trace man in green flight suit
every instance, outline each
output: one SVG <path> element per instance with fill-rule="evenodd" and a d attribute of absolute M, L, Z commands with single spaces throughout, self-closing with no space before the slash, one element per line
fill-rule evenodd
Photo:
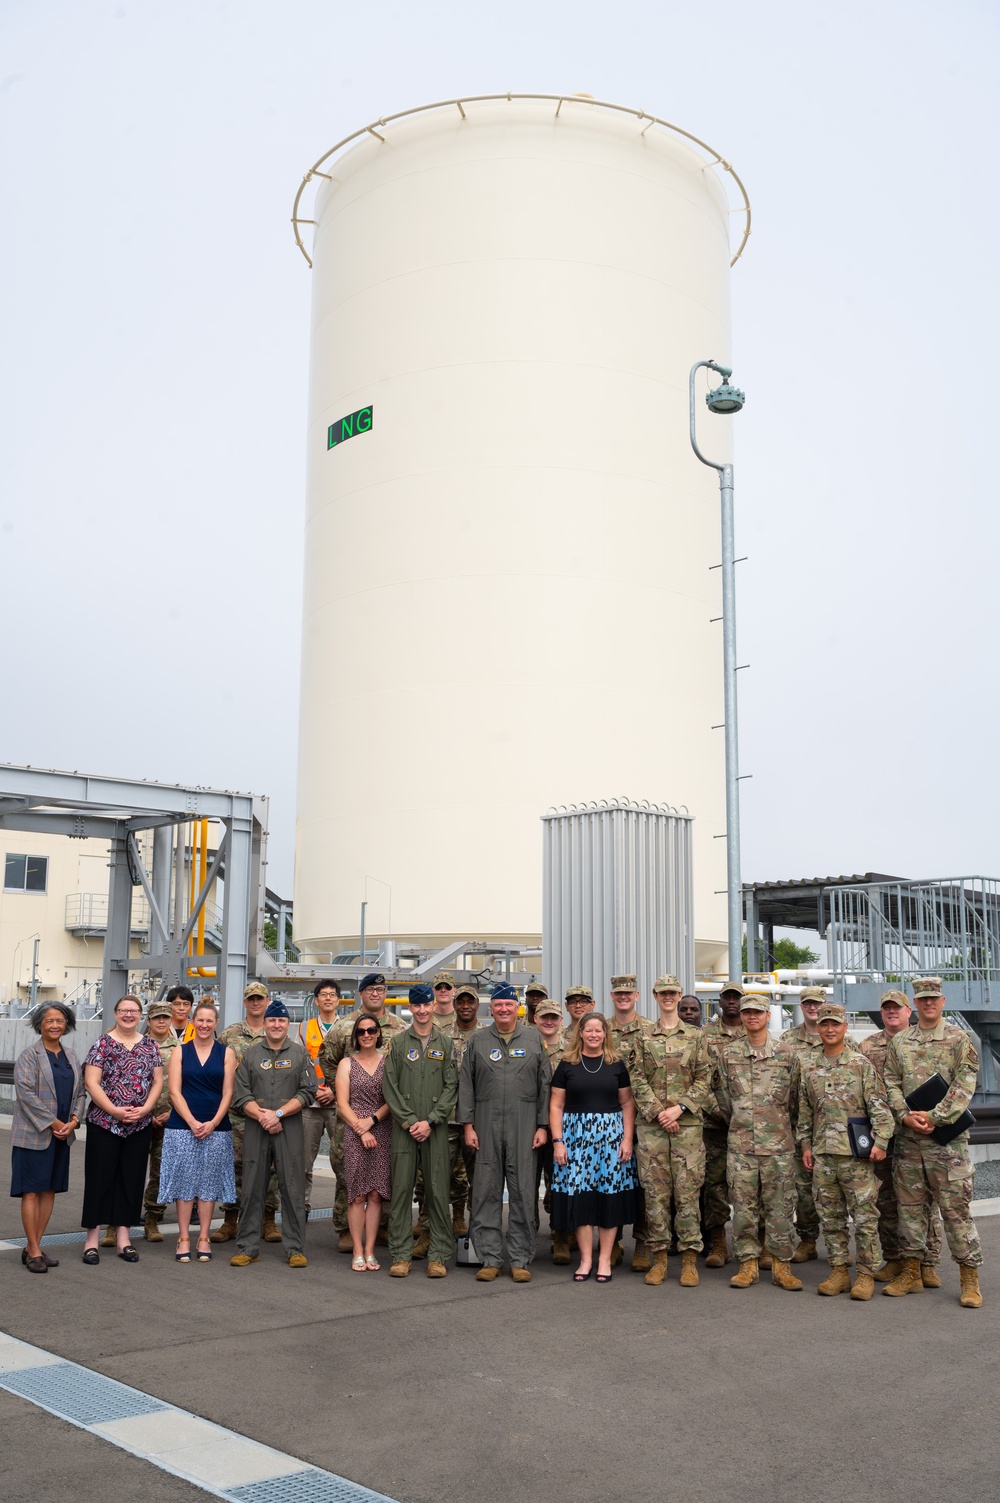
<path fill-rule="evenodd" d="M 501 1271 L 503 1196 L 505 1182 L 509 1198 L 508 1245 L 513 1281 L 528 1282 L 535 1249 L 534 1208 L 531 1203 L 535 1185 L 535 1154 L 546 1143 L 551 1070 L 537 1029 L 519 1021 L 517 992 L 513 986 L 502 982 L 493 989 L 491 1003 L 492 1025 L 473 1033 L 466 1046 L 460 1075 L 458 1121 L 464 1124 L 466 1145 L 478 1152 L 472 1189 L 470 1233 L 482 1265 L 476 1276 L 481 1283 L 495 1280 Z"/>
<path fill-rule="evenodd" d="M 454 1235 L 449 1214 L 450 1161 L 447 1123 L 457 1097 L 458 1081 L 451 1037 L 433 1026 L 434 990 L 428 985 L 415 985 L 409 989 L 409 1004 L 414 1022 L 391 1040 L 385 1063 L 382 1090 L 393 1117 L 392 1144 L 392 1196 L 389 1220 L 390 1276 L 403 1278 L 410 1273 L 413 1248 L 411 1204 L 419 1166 L 422 1174 L 423 1190 L 429 1223 L 428 1278 L 446 1277 L 448 1261 L 454 1250 Z"/>

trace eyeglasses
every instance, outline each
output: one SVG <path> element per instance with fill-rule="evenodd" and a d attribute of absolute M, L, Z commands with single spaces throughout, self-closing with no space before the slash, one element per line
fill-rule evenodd
<path fill-rule="evenodd" d="M 374 1036 L 378 1036 L 379 1030 L 375 1028 L 359 1028 L 357 1031 L 357 1037 Z"/>
<path fill-rule="evenodd" d="M 119 1011 L 118 1016 L 121 1019 L 137 1019 L 141 1014 L 136 1011 L 124 1011 L 126 1012 Z"/>

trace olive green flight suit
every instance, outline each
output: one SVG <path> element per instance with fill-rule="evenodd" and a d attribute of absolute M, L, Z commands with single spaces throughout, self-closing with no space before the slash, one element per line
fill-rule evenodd
<path fill-rule="evenodd" d="M 471 1200 L 470 1233 L 478 1255 L 485 1266 L 501 1267 L 503 1254 L 502 1225 L 504 1184 L 508 1192 L 508 1250 L 512 1267 L 528 1267 L 535 1253 L 535 1207 L 531 1204 L 536 1182 L 533 1137 L 539 1127 L 547 1127 L 551 1069 L 537 1029 L 518 1021 L 512 1034 L 500 1035 L 494 1022 L 473 1034 L 465 1047 L 459 1085 L 458 1121 L 473 1124 L 479 1141 Z"/>
<path fill-rule="evenodd" d="M 389 1249 L 393 1262 L 411 1262 L 413 1246 L 412 1203 L 418 1168 L 422 1171 L 423 1189 L 429 1220 L 429 1260 L 447 1264 L 455 1249 L 449 1209 L 450 1164 L 447 1122 L 457 1099 L 458 1079 L 451 1038 L 433 1027 L 427 1040 L 421 1040 L 410 1026 L 391 1040 L 383 1072 L 382 1091 L 393 1118 L 391 1155 L 392 1167 L 392 1195 L 389 1219 Z M 425 1120 L 432 1126 L 430 1137 L 420 1144 L 409 1133 L 410 1126 Z"/>
<path fill-rule="evenodd" d="M 301 1111 L 283 1119 L 281 1133 L 267 1134 L 256 1120 L 245 1116 L 242 1186 L 237 1237 L 237 1251 L 256 1257 L 258 1252 L 265 1197 L 273 1164 L 280 1194 L 282 1218 L 281 1229 L 283 1249 L 287 1256 L 304 1250 L 305 1224 L 305 1182 L 304 1127 Z M 296 1097 L 306 1110 L 315 1098 L 318 1083 L 312 1059 L 303 1045 L 288 1035 L 280 1049 L 272 1049 L 265 1037 L 245 1049 L 237 1067 L 232 1106 L 242 1113 L 250 1100 L 269 1110 L 275 1110 Z"/>

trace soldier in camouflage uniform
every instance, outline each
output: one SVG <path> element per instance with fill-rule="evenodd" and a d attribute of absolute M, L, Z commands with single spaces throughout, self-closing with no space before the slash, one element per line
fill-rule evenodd
<path fill-rule="evenodd" d="M 264 1015 L 270 1000 L 267 986 L 258 981 L 247 984 L 244 994 L 245 1018 L 223 1030 L 219 1036 L 222 1043 L 233 1050 L 238 1064 L 247 1048 L 265 1038 Z M 261 1235 L 266 1242 L 281 1242 L 281 1235 L 275 1220 L 279 1202 L 277 1175 L 272 1172 L 268 1184 L 264 1203 Z M 231 1126 L 237 1199 L 241 1199 L 245 1133 L 245 1119 L 243 1113 L 234 1107 L 229 1112 Z M 210 1241 L 218 1243 L 237 1237 L 239 1204 L 221 1206 L 224 1216 L 223 1225 L 211 1234 Z"/>
<path fill-rule="evenodd" d="M 171 1026 L 172 1011 L 171 1004 L 165 1000 L 152 1002 L 147 1009 L 147 1034 L 157 1044 L 164 1067 L 163 1088 L 159 1099 L 153 1109 L 148 1175 L 144 1198 L 144 1236 L 147 1241 L 158 1242 L 164 1240 L 157 1224 L 163 1220 L 166 1208 L 159 1200 L 159 1185 L 164 1129 L 171 1107 L 167 1078 L 170 1056 L 180 1041 Z"/>
<path fill-rule="evenodd" d="M 567 1035 L 561 1026 L 562 1010 L 557 1002 L 546 997 L 536 1001 L 534 1024 L 540 1036 L 552 1073 L 564 1055 L 567 1044 Z M 545 1189 L 543 1205 L 547 1215 L 550 1211 L 553 1164 L 553 1145 L 550 1139 L 537 1153 L 534 1204 L 536 1233 L 539 1227 L 538 1194 L 544 1175 Z M 552 1262 L 558 1265 L 568 1265 L 570 1261 L 570 1233 L 552 1230 Z"/>
<path fill-rule="evenodd" d="M 344 1017 L 339 1018 L 328 1034 L 320 1050 L 317 1062 L 323 1072 L 325 1080 L 334 1090 L 337 1067 L 343 1058 L 351 1053 L 350 1041 L 355 1021 L 363 1013 L 375 1018 L 381 1025 L 383 1047 L 387 1050 L 392 1037 L 407 1027 L 401 1017 L 385 1009 L 386 985 L 383 973 L 370 973 L 363 977 L 358 988 L 360 1006 Z M 333 1218 L 334 1229 L 338 1234 L 338 1252 L 353 1252 L 353 1240 L 347 1226 L 347 1199 L 343 1152 L 344 1123 L 338 1119 L 335 1131 L 335 1141 L 331 1143 L 331 1161 L 336 1177 L 336 1188 Z M 378 1240 L 382 1245 L 387 1245 L 389 1205 L 383 1201 L 381 1222 Z"/>
<path fill-rule="evenodd" d="M 728 1126 L 719 1114 L 714 1092 L 710 1091 L 703 1111 L 703 1134 L 706 1162 L 703 1196 L 705 1229 L 708 1235 L 709 1249 L 705 1262 L 707 1267 L 722 1268 L 729 1260 L 725 1229 L 730 1216 L 730 1199 L 727 1180 Z M 701 1035 L 714 1075 L 722 1050 L 735 1040 L 745 1036 L 740 1017 L 740 1005 L 745 993 L 740 982 L 729 982 L 721 989 L 719 1002 L 721 1014 L 703 1027 Z"/>
<path fill-rule="evenodd" d="M 794 1246 L 795 1154 L 792 1122 L 797 1114 L 797 1066 L 793 1053 L 780 1050 L 768 1033 L 769 1007 L 765 1000 L 745 995 L 740 1008 L 746 1037 L 732 1043 L 720 1053 L 712 1081 L 718 1110 L 729 1129 L 727 1174 L 733 1209 L 734 1247 L 741 1266 L 730 1282 L 733 1287 L 746 1288 L 759 1281 L 758 1262 L 761 1250 L 758 1228 L 763 1214 L 768 1248 L 772 1256 L 771 1282 L 784 1290 L 801 1290 L 803 1284 L 792 1274 L 790 1260 Z"/>
<path fill-rule="evenodd" d="M 451 1042 L 457 1071 L 460 1070 L 466 1039 L 478 1026 L 478 995 L 473 988 L 463 987 L 460 993 L 455 987 L 452 972 L 442 971 L 437 973 L 434 983 L 435 999 L 434 1026 L 446 1034 Z M 467 1235 L 466 1211 L 470 1190 L 463 1129 L 456 1122 L 457 1101 L 451 1112 L 448 1127 L 448 1147 L 450 1170 L 449 1194 L 452 1216 L 452 1230 L 456 1237 Z M 422 1168 L 418 1168 L 416 1183 L 418 1217 L 414 1232 L 413 1258 L 420 1259 L 427 1255 L 430 1242 L 430 1225 L 425 1200 Z M 458 1009 L 459 996 L 474 998 L 475 1004 L 471 1019 L 471 1028 L 461 1022 Z M 440 1012 L 440 1000 L 443 994 L 454 1008 L 448 1016 Z M 470 1008 L 464 1007 L 467 1018 Z"/>
<path fill-rule="evenodd" d="M 694 1288 L 699 1282 L 695 1256 L 702 1247 L 700 1220 L 700 1191 L 706 1169 L 702 1127 L 702 1109 L 710 1091 L 712 1067 L 698 1028 L 681 1022 L 677 1013 L 683 987 L 677 978 L 667 974 L 656 981 L 653 991 L 661 1015 L 649 1033 L 638 1033 L 628 1066 L 636 1107 L 638 1172 L 645 1194 L 648 1247 L 652 1264 L 644 1279 L 647 1285 L 661 1285 L 666 1278 L 671 1229 L 671 1200 L 675 1206 L 673 1227 L 682 1256 L 681 1286 Z"/>
<path fill-rule="evenodd" d="M 596 1007 L 591 989 L 581 984 L 575 984 L 566 989 L 565 996 L 565 1007 L 570 1020 L 565 1029 L 567 1035 L 576 1027 L 580 1019 Z"/>
<path fill-rule="evenodd" d="M 898 1277 L 884 1287 L 883 1294 L 898 1296 L 922 1289 L 921 1266 L 926 1256 L 927 1211 L 932 1202 L 939 1206 L 952 1258 L 959 1264 L 961 1284 L 960 1304 L 973 1309 L 983 1304 L 977 1275 L 983 1259 L 978 1234 L 970 1210 L 974 1177 L 968 1151 L 968 1132 L 961 1133 L 946 1145 L 933 1140 L 934 1128 L 954 1123 L 967 1108 L 976 1088 L 979 1058 L 965 1029 L 945 1023 L 943 985 L 939 977 L 915 980 L 913 988 L 919 1023 L 892 1038 L 886 1057 L 885 1082 L 889 1105 L 897 1122 L 894 1161 L 894 1181 L 899 1212 L 899 1237 L 904 1266 Z M 912 1111 L 905 1098 L 937 1072 L 949 1085 L 942 1102 L 929 1111 Z"/>
<path fill-rule="evenodd" d="M 611 997 L 613 1010 L 609 1023 L 614 1045 L 630 1072 L 637 1047 L 642 1037 L 652 1031 L 653 1021 L 637 1014 L 636 1007 L 640 997 L 636 975 L 626 974 L 611 978 Z M 641 1182 L 636 1192 L 636 1219 L 633 1225 L 634 1249 L 632 1271 L 645 1273 L 650 1270 L 651 1264 L 646 1238 L 647 1234 L 645 1196 Z M 612 1252 L 612 1267 L 617 1266 L 623 1256 L 620 1230 Z"/>
<path fill-rule="evenodd" d="M 792 1262 L 800 1263 L 816 1259 L 818 1255 L 816 1243 L 819 1232 L 819 1218 L 814 1197 L 812 1176 L 804 1166 L 801 1145 L 797 1145 L 795 1172 L 796 1204 L 796 1230 L 799 1240 Z M 822 1048 L 817 1023 L 818 1008 L 827 1000 L 823 986 L 803 988 L 798 999 L 803 1016 L 803 1023 L 781 1034 L 779 1048 L 790 1053 L 801 1064 L 817 1057 Z"/>
<path fill-rule="evenodd" d="M 878 1188 L 872 1161 L 883 1161 L 895 1127 L 874 1068 L 860 1051 L 846 1049 L 847 1015 L 844 1007 L 828 1002 L 820 1006 L 817 1021 L 824 1047 L 818 1056 L 813 1053 L 803 1057 L 799 1065 L 799 1101 L 797 1135 L 806 1168 L 812 1172 L 815 1198 L 832 1273 L 818 1287 L 819 1295 L 832 1296 L 849 1291 L 852 1299 L 866 1301 L 874 1295 L 874 1272 L 883 1262 L 879 1241 L 877 1204 Z M 869 1117 L 874 1143 L 870 1160 L 853 1156 L 848 1127 L 850 1117 Z M 856 1277 L 853 1286 L 847 1269 L 850 1264 L 848 1214 L 854 1222 L 857 1259 Z"/>
<path fill-rule="evenodd" d="M 874 1275 L 877 1282 L 890 1283 L 903 1270 L 899 1239 L 898 1209 L 893 1181 L 893 1159 L 889 1157 L 874 1165 L 878 1189 L 879 1231 L 884 1264 Z M 884 1070 L 890 1039 L 910 1026 L 911 1012 L 910 1001 L 903 991 L 892 989 L 883 993 L 880 1000 L 883 1028 L 863 1039 L 858 1047 L 874 1066 L 884 1095 Z M 940 1212 L 933 1202 L 929 1209 L 925 1248 L 925 1261 L 920 1268 L 924 1288 L 940 1288 L 941 1282 L 937 1268 L 940 1258 L 943 1234 Z"/>

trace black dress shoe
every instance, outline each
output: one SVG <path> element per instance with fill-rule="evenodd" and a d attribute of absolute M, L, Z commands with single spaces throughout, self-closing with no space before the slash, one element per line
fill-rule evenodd
<path fill-rule="evenodd" d="M 90 1266 L 95 1266 L 99 1264 L 100 1260 L 99 1251 L 95 1248 L 85 1249 L 82 1255 L 82 1262 Z"/>
<path fill-rule="evenodd" d="M 136 1263 L 140 1260 L 138 1253 L 132 1245 L 129 1245 L 118 1251 L 117 1256 L 128 1263 Z"/>
<path fill-rule="evenodd" d="M 28 1257 L 26 1260 L 26 1266 L 29 1272 L 34 1273 L 48 1273 L 48 1265 L 44 1257 Z"/>

